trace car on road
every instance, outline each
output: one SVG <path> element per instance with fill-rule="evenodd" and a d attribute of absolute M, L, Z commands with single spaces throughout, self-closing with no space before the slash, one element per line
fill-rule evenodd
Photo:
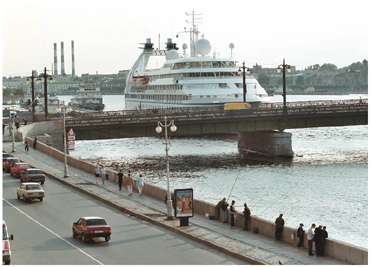
<path fill-rule="evenodd" d="M 13 240 L 13 235 L 11 235 L 9 236 L 6 223 L 3 219 L 3 264 L 8 265 L 10 264 L 11 260 L 11 251 L 10 240 Z"/>
<path fill-rule="evenodd" d="M 39 183 L 22 183 L 18 189 L 17 187 L 17 193 L 16 191 L 17 196 L 17 199 L 22 199 L 25 201 L 29 201 L 29 202 L 35 199 L 40 199 L 38 200 L 43 201 L 44 196 L 45 198 L 45 193 L 42 187 Z"/>
<path fill-rule="evenodd" d="M 94 238 L 99 237 L 104 237 L 107 243 L 110 239 L 112 230 L 111 226 L 106 223 L 105 219 L 104 219 L 100 217 L 82 217 L 78 219 L 78 221 L 73 223 L 72 230 L 73 234 L 73 238 L 79 238 L 83 241 L 85 242 L 90 241 Z"/>
<path fill-rule="evenodd" d="M 10 168 L 16 163 L 20 162 L 21 161 L 17 158 L 13 157 L 10 157 L 6 158 L 3 162 L 3 170 L 6 172 L 10 172 Z"/>
<path fill-rule="evenodd" d="M 38 182 L 42 184 L 44 184 L 46 175 L 39 169 L 33 168 L 28 168 L 20 175 L 20 179 L 22 183 L 29 182 Z"/>
<path fill-rule="evenodd" d="M 10 173 L 13 177 L 20 178 L 21 174 L 22 173 L 26 171 L 26 169 L 31 168 L 33 167 L 29 164 L 24 162 L 17 162 L 19 163 L 15 163 L 10 169 Z"/>

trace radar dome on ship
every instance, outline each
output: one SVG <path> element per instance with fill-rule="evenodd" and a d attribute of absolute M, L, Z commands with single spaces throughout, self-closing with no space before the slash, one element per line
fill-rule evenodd
<path fill-rule="evenodd" d="M 206 39 L 202 38 L 197 41 L 195 45 L 197 53 L 203 56 L 204 56 L 210 53 L 211 49 L 211 45 L 209 41 Z"/>

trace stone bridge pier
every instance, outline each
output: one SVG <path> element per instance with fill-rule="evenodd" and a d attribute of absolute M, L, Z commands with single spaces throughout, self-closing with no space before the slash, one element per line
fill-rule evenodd
<path fill-rule="evenodd" d="M 279 131 L 256 131 L 254 132 L 241 132 L 239 135 L 238 149 L 241 157 L 247 160 L 264 160 L 285 159 L 287 160 L 292 159 L 294 154 L 292 149 L 292 145 L 291 138 L 292 134 L 287 132 Z"/>

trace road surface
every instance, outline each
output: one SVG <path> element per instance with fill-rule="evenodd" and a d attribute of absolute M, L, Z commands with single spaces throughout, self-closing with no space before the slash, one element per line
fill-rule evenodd
<path fill-rule="evenodd" d="M 19 185 L 19 180 L 3 173 L 3 217 L 7 222 L 9 234 L 15 234 L 12 243 L 12 264 L 32 265 L 48 264 L 53 265 L 58 264 L 62 265 L 119 264 L 159 264 L 163 265 L 172 264 L 246 264 L 246 263 L 166 230 L 117 211 L 104 204 L 59 183 L 48 177 L 44 185 L 45 197 L 43 202 L 26 203 L 16 198 L 16 189 Z M 103 216 L 112 227 L 112 237 L 110 242 L 106 243 L 103 238 L 97 240 L 93 243 L 84 243 L 72 238 L 72 223 L 82 216 Z"/>

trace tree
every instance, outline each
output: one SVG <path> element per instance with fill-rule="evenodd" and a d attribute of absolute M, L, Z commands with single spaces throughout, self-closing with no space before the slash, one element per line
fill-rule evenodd
<path fill-rule="evenodd" d="M 259 74 L 257 79 L 261 86 L 267 88 L 265 87 L 269 87 L 270 82 L 270 78 L 267 74 L 263 73 L 261 73 Z"/>
<path fill-rule="evenodd" d="M 295 81 L 297 87 L 303 87 L 304 85 L 304 81 L 305 83 L 304 77 L 301 75 L 297 77 Z"/>
<path fill-rule="evenodd" d="M 338 69 L 336 65 L 330 63 L 326 63 L 322 65 L 321 65 L 319 69 L 321 71 L 336 71 Z"/>

